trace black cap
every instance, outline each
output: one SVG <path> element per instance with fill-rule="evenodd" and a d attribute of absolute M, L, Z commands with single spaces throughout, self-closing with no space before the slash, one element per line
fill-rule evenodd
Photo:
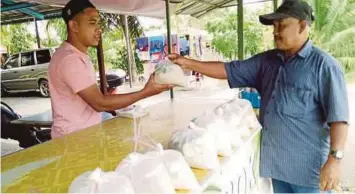
<path fill-rule="evenodd" d="M 302 20 L 306 20 L 308 23 L 310 25 L 314 19 L 314 17 L 312 13 L 312 7 L 302 0 L 285 0 L 277 10 L 273 13 L 268 14 L 259 16 L 259 20 L 262 24 L 267 25 L 273 25 L 274 20 L 277 20 L 289 17 L 293 17 Z"/>
<path fill-rule="evenodd" d="M 70 0 L 65 6 L 62 10 L 62 17 L 67 24 L 76 14 L 77 14 L 81 12 L 85 9 L 88 8 L 94 8 L 96 9 L 94 5 L 88 0 Z"/>

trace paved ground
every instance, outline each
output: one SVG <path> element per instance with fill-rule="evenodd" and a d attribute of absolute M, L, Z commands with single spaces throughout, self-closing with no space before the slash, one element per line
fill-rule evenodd
<path fill-rule="evenodd" d="M 31 92 L 30 93 L 14 94 L 8 97 L 2 98 L 1 100 L 7 103 L 18 113 L 24 116 L 38 113 L 43 112 L 50 109 L 50 100 L 47 98 L 41 98 L 37 93 Z M 342 167 L 343 177 L 343 185 L 348 188 L 355 188 L 355 140 L 355 125 L 351 125 L 349 132 L 348 139 L 346 146 L 346 156 L 343 161 Z M 351 124 L 355 123 L 355 84 L 351 85 L 348 85 L 350 108 L 350 112 Z M 147 106 L 151 103 L 155 103 L 169 98 L 169 92 L 166 92 L 149 100 L 146 100 L 141 103 L 145 106 Z M 201 97 L 210 96 L 213 98 L 219 98 L 216 95 L 217 88 L 207 90 L 201 90 L 196 96 L 197 99 Z M 182 98 L 186 97 L 189 91 L 182 92 L 182 91 L 175 92 L 176 98 Z M 135 87 L 132 89 L 125 87 L 123 87 L 119 90 L 124 91 L 133 91 L 139 89 L 139 87 Z M 226 95 L 231 95 L 230 93 Z M 355 192 L 355 190 L 351 191 Z"/>

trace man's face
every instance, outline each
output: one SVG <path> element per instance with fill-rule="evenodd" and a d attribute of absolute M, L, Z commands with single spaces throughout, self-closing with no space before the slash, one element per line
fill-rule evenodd
<path fill-rule="evenodd" d="M 80 42 L 86 46 L 97 46 L 99 42 L 100 38 L 102 32 L 100 26 L 100 18 L 99 14 L 97 10 L 93 8 L 85 8 L 84 11 L 76 16 L 73 22 L 75 22 L 74 26 L 76 35 Z"/>
<path fill-rule="evenodd" d="M 284 51 L 292 49 L 298 46 L 298 44 L 301 34 L 301 25 L 299 20 L 295 18 L 289 17 L 284 19 L 274 21 L 274 33 L 273 31 L 274 36 L 274 40 L 277 48 Z"/>

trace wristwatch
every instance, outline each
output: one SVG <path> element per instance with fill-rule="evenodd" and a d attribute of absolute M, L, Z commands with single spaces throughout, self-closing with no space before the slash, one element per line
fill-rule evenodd
<path fill-rule="evenodd" d="M 330 152 L 331 156 L 337 160 L 341 160 L 342 159 L 344 155 L 343 151 L 339 150 L 331 150 Z"/>

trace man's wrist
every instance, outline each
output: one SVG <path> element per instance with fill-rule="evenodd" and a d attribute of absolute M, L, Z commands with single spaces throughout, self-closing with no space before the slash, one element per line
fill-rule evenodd
<path fill-rule="evenodd" d="M 342 150 L 338 149 L 331 149 L 329 153 L 328 160 L 331 162 L 339 163 L 342 159 L 344 155 L 344 152 Z"/>

